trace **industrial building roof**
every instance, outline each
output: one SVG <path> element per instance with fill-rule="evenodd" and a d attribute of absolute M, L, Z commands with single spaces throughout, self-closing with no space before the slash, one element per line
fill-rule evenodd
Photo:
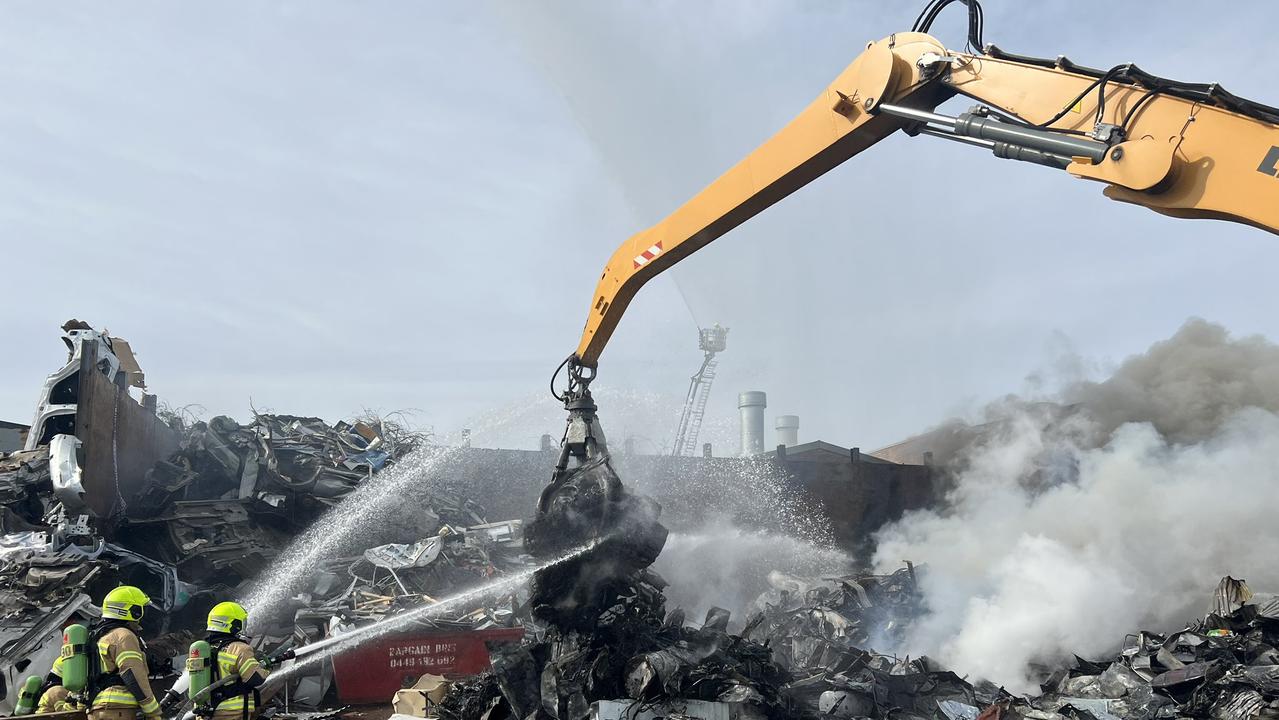
<path fill-rule="evenodd" d="M 844 448 L 834 444 L 818 440 L 784 448 L 786 460 L 844 462 L 850 460 L 854 449 Z M 859 461 L 875 463 L 896 464 L 891 461 L 858 451 Z M 774 450 L 766 454 L 776 456 L 778 451 Z"/>

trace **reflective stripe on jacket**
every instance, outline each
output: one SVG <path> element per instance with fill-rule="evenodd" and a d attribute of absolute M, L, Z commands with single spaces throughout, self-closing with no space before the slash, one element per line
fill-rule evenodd
<path fill-rule="evenodd" d="M 39 700 L 36 714 L 47 714 L 55 712 L 63 712 L 74 709 L 68 701 L 70 694 L 62 685 L 55 685 L 50 687 L 44 692 Z"/>
<path fill-rule="evenodd" d="M 149 685 L 148 668 L 140 641 L 132 631 L 124 627 L 116 627 L 103 636 L 97 642 L 101 672 L 105 674 L 120 673 L 129 670 L 137 681 L 144 696 L 140 702 L 126 686 L 113 685 L 102 690 L 92 699 L 91 708 L 119 708 L 138 707 L 147 715 L 158 715 L 160 711 L 159 705 Z"/>
<path fill-rule="evenodd" d="M 218 653 L 218 662 L 219 678 L 236 676 L 242 681 L 246 681 L 258 674 L 264 679 L 267 673 L 255 656 L 253 649 L 247 643 L 236 640 L 225 645 Z M 247 713 L 252 714 L 256 708 L 251 693 L 247 695 L 238 695 L 224 700 L 216 706 L 215 711 L 220 714 L 228 712 L 244 713 L 247 701 Z"/>

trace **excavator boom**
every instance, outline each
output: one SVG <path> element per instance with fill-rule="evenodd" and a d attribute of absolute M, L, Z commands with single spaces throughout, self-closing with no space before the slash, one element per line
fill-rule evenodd
<path fill-rule="evenodd" d="M 1102 71 L 1079 66 L 1064 58 L 1049 60 L 1011 55 L 989 45 L 981 53 L 953 52 L 925 32 L 938 11 L 952 0 L 933 0 L 912 32 L 898 33 L 872 43 L 789 124 L 662 221 L 625 241 L 610 258 L 597 285 L 578 349 L 566 362 L 571 385 L 565 401 L 586 399 L 594 423 L 594 407 L 586 390 L 603 350 L 632 299 L 646 282 L 788 195 L 895 132 L 940 137 L 979 146 L 1001 158 L 1031 162 L 1104 184 L 1104 195 L 1178 218 L 1206 218 L 1236 221 L 1279 234 L 1279 109 L 1236 97 L 1218 86 L 1169 81 L 1126 64 Z M 977 102 L 972 110 L 952 117 L 936 112 L 939 104 L 961 95 Z M 963 0 L 970 13 L 970 45 L 980 48 L 980 6 L 976 0 Z"/>
<path fill-rule="evenodd" d="M 629 238 L 611 256 L 599 280 L 575 361 L 588 368 L 594 366 L 633 297 L 646 282 L 749 219 L 884 138 L 907 126 L 910 121 L 874 112 L 880 102 L 913 102 L 914 106 L 932 108 L 954 94 L 941 84 L 929 81 L 916 63 L 926 53 L 945 53 L 944 47 L 927 35 L 911 34 L 872 44 L 807 107 L 783 129 L 659 223 Z"/>
<path fill-rule="evenodd" d="M 649 280 L 778 201 L 897 130 L 947 136 L 990 148 L 998 156 L 1060 167 L 1076 177 L 1106 182 L 1105 195 L 1175 217 L 1232 220 L 1279 233 L 1279 110 L 1237 98 L 1216 87 L 1166 81 L 1126 65 L 1106 71 L 1086 69 L 1064 60 L 1048 61 L 1005 54 L 991 47 L 982 55 L 951 52 L 929 35 L 914 32 L 897 34 L 868 45 L 865 51 L 787 126 L 662 221 L 625 241 L 608 261 L 596 289 L 575 359 L 593 368 L 632 298 Z M 956 94 L 971 97 L 987 109 L 987 117 L 968 113 L 952 119 L 931 111 Z"/>

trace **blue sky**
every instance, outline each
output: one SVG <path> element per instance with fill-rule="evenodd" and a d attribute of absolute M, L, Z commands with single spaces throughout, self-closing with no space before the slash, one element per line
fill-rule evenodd
<path fill-rule="evenodd" d="M 128 338 L 162 400 L 244 418 L 251 407 L 337 419 L 358 411 L 414 409 L 416 422 L 446 435 L 471 426 L 481 444 L 533 448 L 541 432 L 559 432 L 562 413 L 544 389 L 553 366 L 574 348 L 598 272 L 617 244 L 675 207 L 791 118 L 871 40 L 911 26 L 918 2 L 339 3 L 319 2 L 136 2 L 129 13 L 96 2 L 0 4 L 0 236 L 4 251 L 0 418 L 28 422 L 41 379 L 64 359 L 56 327 L 73 315 Z M 1279 335 L 1271 291 L 1279 244 L 1271 234 L 1227 223 L 1178 221 L 1105 200 L 1096 186 L 1048 169 L 996 160 L 976 149 L 902 135 L 881 143 L 651 283 L 632 306 L 604 357 L 599 381 L 610 438 L 633 434 L 649 450 L 669 440 L 688 376 L 697 367 L 696 322 L 731 327 L 705 438 L 733 451 L 736 392 L 766 389 L 772 414 L 800 414 L 802 437 L 865 447 L 883 445 L 1008 392 L 1050 390 L 1060 373 L 1099 373 L 1199 315 L 1243 334 Z M 1164 77 L 1221 83 L 1235 93 L 1276 105 L 1265 28 L 1279 25 L 1274 3 L 1141 3 L 987 0 L 986 40 L 1016 52 L 1070 58 L 1099 68 L 1130 60 Z M 952 46 L 963 45 L 962 13 L 951 11 L 933 31 Z"/>

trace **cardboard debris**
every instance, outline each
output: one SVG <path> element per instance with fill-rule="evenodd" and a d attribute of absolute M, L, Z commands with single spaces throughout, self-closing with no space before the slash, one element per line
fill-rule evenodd
<path fill-rule="evenodd" d="M 144 374 L 137 361 L 130 344 L 122 338 L 114 337 L 111 340 L 111 349 L 119 360 L 120 364 L 120 370 L 126 374 L 128 385 L 141 389 L 146 389 Z"/>
<path fill-rule="evenodd" d="M 428 717 L 428 710 L 437 707 L 446 694 L 452 683 L 441 676 L 426 674 L 410 687 L 396 692 L 392 702 L 394 713 L 423 718 Z"/>

